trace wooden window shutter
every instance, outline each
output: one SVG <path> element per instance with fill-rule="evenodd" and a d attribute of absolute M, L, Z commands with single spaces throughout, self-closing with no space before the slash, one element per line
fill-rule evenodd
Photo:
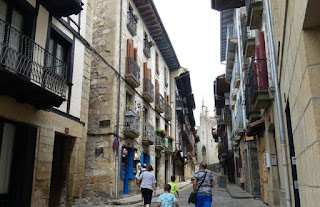
<path fill-rule="evenodd" d="M 144 68 L 144 78 L 148 78 L 148 69 L 146 61 L 143 66 Z"/>
<path fill-rule="evenodd" d="M 134 57 L 134 49 L 133 40 L 132 39 L 128 39 L 127 42 L 127 57 L 135 58 Z"/>
<path fill-rule="evenodd" d="M 165 104 L 169 103 L 167 101 L 167 93 L 165 91 L 164 94 Z"/>
<path fill-rule="evenodd" d="M 137 48 L 134 48 L 134 60 L 137 61 Z"/>

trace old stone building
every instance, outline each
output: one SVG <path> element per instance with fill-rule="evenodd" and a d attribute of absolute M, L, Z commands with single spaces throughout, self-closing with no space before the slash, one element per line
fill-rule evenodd
<path fill-rule="evenodd" d="M 246 164 L 247 172 L 243 174 L 249 191 L 259 196 L 263 201 L 271 206 L 317 206 L 319 202 L 317 177 L 319 169 L 316 159 L 319 155 L 317 129 L 317 117 L 319 113 L 317 105 L 317 97 L 320 91 L 317 82 L 319 74 L 317 66 L 319 62 L 319 20 L 317 12 L 320 5 L 316 0 L 292 1 L 277 0 L 251 1 L 235 1 L 230 4 L 217 0 L 212 0 L 212 8 L 222 11 L 222 19 L 225 23 L 232 19 L 236 33 L 233 38 L 226 38 L 226 58 L 231 56 L 230 63 L 232 63 L 232 54 L 237 54 L 238 59 L 234 59 L 241 69 L 245 71 L 240 73 L 240 90 L 243 86 L 243 92 L 234 96 L 243 96 L 240 100 L 244 100 L 246 116 L 245 135 L 240 138 L 239 157 L 243 152 L 251 158 L 247 160 L 242 158 L 242 164 Z M 227 44 L 237 44 L 238 51 L 232 52 Z M 259 169 L 258 174 L 260 182 L 256 182 L 257 171 L 252 169 Z M 247 142 L 241 147 L 242 139 Z M 257 153 L 252 158 L 253 152 Z"/>
<path fill-rule="evenodd" d="M 95 13 L 93 31 L 93 46 L 97 52 L 92 63 L 89 120 L 88 138 L 86 156 L 86 188 L 83 197 L 99 198 L 101 202 L 105 202 L 110 198 L 119 198 L 126 195 L 133 195 L 139 193 L 139 189 L 135 177 L 138 170 L 138 163 L 152 164 L 157 180 L 157 186 L 161 187 L 168 181 L 173 172 L 171 155 L 173 151 L 174 139 L 172 132 L 172 115 L 175 111 L 171 104 L 172 100 L 170 93 L 171 87 L 175 88 L 170 81 L 171 72 L 180 68 L 179 63 L 164 27 L 152 1 L 128 0 L 119 1 L 115 0 L 109 1 L 95 0 Z"/>
<path fill-rule="evenodd" d="M 315 0 L 285 1 L 276 0 L 271 3 L 272 16 L 274 32 L 274 42 L 271 43 L 276 45 L 275 54 L 275 58 L 280 87 L 281 104 L 283 109 L 282 114 L 284 121 L 284 128 L 286 144 L 287 161 L 289 165 L 288 173 L 290 188 L 290 196 L 287 197 L 292 205 L 299 206 L 319 206 L 319 182 L 320 165 L 318 159 L 320 155 L 319 140 L 319 95 L 320 91 L 319 82 L 320 73 L 319 66 L 319 44 L 320 46 L 319 14 L 320 2 Z"/>
<path fill-rule="evenodd" d="M 218 156 L 218 152 L 217 145 L 212 134 L 213 131 L 216 131 L 217 124 L 216 119 L 215 117 L 209 115 L 208 107 L 206 107 L 204 101 L 202 103 L 202 109 L 200 115 L 200 124 L 197 128 L 197 134 L 199 137 L 199 141 L 197 144 L 197 159 L 199 162 L 204 161 L 210 166 L 212 166 L 219 163 Z"/>
<path fill-rule="evenodd" d="M 81 195 L 84 187 L 85 145 L 87 138 L 91 52 L 86 47 L 92 40 L 92 24 L 93 16 L 90 0 L 76 1 L 78 0 L 52 1 L 20 0 L 0 0 L 0 154 L 0 206 L 54 206 L 65 205 Z"/>
<path fill-rule="evenodd" d="M 196 157 L 197 157 L 196 144 L 199 140 L 195 127 L 195 122 L 193 110 L 195 109 L 195 105 L 194 96 L 192 90 L 190 72 L 184 68 L 180 68 L 182 69 L 172 72 L 172 82 L 175 82 L 177 88 L 173 89 L 172 87 L 171 95 L 174 99 L 174 103 L 176 111 L 174 114 L 173 120 L 175 121 L 173 129 L 176 137 L 175 150 L 173 158 L 174 158 L 174 173 L 178 178 L 179 181 L 183 181 L 191 179 L 194 174 L 195 170 L 195 166 L 197 163 Z"/>

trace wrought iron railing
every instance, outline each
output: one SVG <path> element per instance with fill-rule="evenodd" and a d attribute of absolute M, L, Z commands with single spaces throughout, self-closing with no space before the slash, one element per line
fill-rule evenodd
<path fill-rule="evenodd" d="M 31 82 L 64 98 L 65 97 L 67 80 L 67 67 L 65 63 L 55 57 L 31 39 L 24 35 L 4 21 L 0 19 L 0 64 L 5 67 L 0 68 L 1 69 L 6 70 Z"/>
<path fill-rule="evenodd" d="M 154 144 L 158 146 L 162 146 L 164 149 L 164 138 L 160 137 L 162 136 L 155 135 L 155 140 Z"/>
<path fill-rule="evenodd" d="M 227 119 L 231 117 L 231 111 L 229 106 L 224 106 L 223 110 L 225 119 Z"/>
<path fill-rule="evenodd" d="M 169 137 L 168 140 L 168 144 L 165 148 L 166 151 L 171 151 L 172 153 L 172 141 L 170 141 Z"/>
<path fill-rule="evenodd" d="M 171 107 L 168 103 L 166 104 L 165 105 L 165 119 L 170 120 L 171 120 L 172 116 L 172 111 Z"/>
<path fill-rule="evenodd" d="M 133 13 L 131 12 L 133 11 L 128 11 L 127 14 L 128 12 L 127 19 L 127 24 L 128 28 L 133 35 L 135 35 L 137 30 L 137 21 Z"/>
<path fill-rule="evenodd" d="M 154 126 L 153 126 L 149 123 L 144 123 L 143 135 L 143 139 L 145 140 L 149 140 L 147 141 L 154 143 L 155 139 Z"/>
<path fill-rule="evenodd" d="M 134 112 L 130 110 L 127 110 L 125 114 L 125 122 L 124 131 L 127 132 L 133 132 L 137 134 L 140 134 L 140 119 L 138 115 Z"/>
<path fill-rule="evenodd" d="M 136 81 L 140 83 L 140 68 L 135 60 L 131 57 L 127 57 L 126 60 L 127 63 L 126 68 L 126 75 L 132 75 L 136 80 Z"/>
<path fill-rule="evenodd" d="M 233 131 L 236 132 L 240 129 L 243 129 L 243 108 L 241 103 L 240 100 L 238 100 L 237 105 L 237 111 L 236 115 L 234 119 L 233 127 Z"/>
<path fill-rule="evenodd" d="M 156 93 L 155 102 L 155 106 L 157 109 L 158 107 L 160 111 L 163 111 L 164 109 L 164 97 L 158 92 Z"/>
<path fill-rule="evenodd" d="M 151 81 L 152 80 L 147 79 L 149 78 L 144 78 L 143 91 L 144 94 L 149 95 L 153 100 L 154 98 L 154 86 Z"/>

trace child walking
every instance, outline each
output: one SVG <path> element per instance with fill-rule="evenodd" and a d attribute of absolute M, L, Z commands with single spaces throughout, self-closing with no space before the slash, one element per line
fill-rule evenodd
<path fill-rule="evenodd" d="M 159 197 L 157 201 L 158 202 L 157 207 L 179 207 L 179 205 L 176 198 L 170 193 L 171 187 L 169 184 L 166 184 L 164 188 L 164 193 L 162 193 Z"/>
<path fill-rule="evenodd" d="M 174 175 L 172 175 L 171 178 L 171 182 L 167 183 L 171 186 L 171 190 L 170 193 L 172 194 L 177 198 L 179 198 L 179 194 L 178 190 L 179 192 L 179 188 L 178 186 L 175 182 L 176 179 Z"/>

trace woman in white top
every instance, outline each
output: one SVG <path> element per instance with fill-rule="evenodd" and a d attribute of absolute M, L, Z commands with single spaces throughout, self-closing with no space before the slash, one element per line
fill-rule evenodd
<path fill-rule="evenodd" d="M 152 198 L 152 195 L 153 191 L 156 195 L 156 182 L 155 175 L 150 171 L 153 171 L 153 167 L 151 165 L 147 165 L 147 172 L 146 170 L 143 174 L 142 172 L 140 176 L 141 177 L 137 178 L 142 180 L 141 185 L 141 189 L 142 195 L 144 199 L 144 203 L 145 207 L 150 207 Z"/>

